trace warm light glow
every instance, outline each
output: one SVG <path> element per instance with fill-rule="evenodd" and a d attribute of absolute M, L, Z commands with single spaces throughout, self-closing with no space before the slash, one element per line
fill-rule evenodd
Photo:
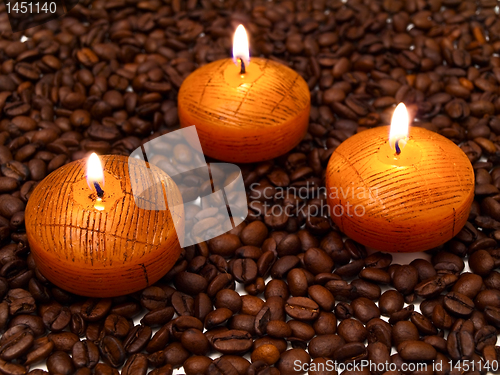
<path fill-rule="evenodd" d="M 400 103 L 396 108 L 393 115 L 391 124 L 390 129 L 389 139 L 389 143 L 392 149 L 396 151 L 396 141 L 399 140 L 398 144 L 401 151 L 406 144 L 408 138 L 409 122 L 409 118 L 407 110 L 404 104 Z"/>
<path fill-rule="evenodd" d="M 239 67 L 241 64 L 240 59 L 244 61 L 245 66 L 248 66 L 250 61 L 249 52 L 249 44 L 247 34 L 245 29 L 243 25 L 239 25 L 236 30 L 233 40 L 233 60 Z"/>
<path fill-rule="evenodd" d="M 101 198 L 97 198 L 96 203 L 93 207 L 99 211 L 103 211 L 105 208 L 103 204 L 102 203 L 101 204 L 102 200 Z"/>
<path fill-rule="evenodd" d="M 94 183 L 96 182 L 100 184 L 101 188 L 105 187 L 104 186 L 104 175 L 102 166 L 99 158 L 96 153 L 92 153 L 89 158 L 87 164 L 87 182 L 89 186 L 92 190 L 95 190 Z"/>

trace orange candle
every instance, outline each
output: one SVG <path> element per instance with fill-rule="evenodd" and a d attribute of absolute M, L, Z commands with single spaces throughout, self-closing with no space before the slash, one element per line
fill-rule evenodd
<path fill-rule="evenodd" d="M 26 209 L 26 226 L 29 243 L 36 263 L 42 274 L 59 287 L 79 295 L 98 297 L 111 297 L 131 293 L 153 284 L 166 274 L 177 260 L 181 250 L 175 229 L 176 225 L 183 226 L 183 213 L 182 198 L 176 185 L 163 171 L 151 165 L 147 166 L 143 161 L 122 156 L 102 156 L 102 166 L 97 155 L 93 154 L 88 161 L 79 160 L 59 168 L 44 179 L 36 188 L 29 200 Z M 149 189 L 134 199 L 129 172 L 138 181 L 149 181 L 151 172 L 162 178 L 164 189 Z M 168 210 L 148 210 L 137 207 L 135 200 L 140 199 L 150 202 L 166 201 L 164 194 L 168 195 L 169 202 L 178 202 Z"/>
<path fill-rule="evenodd" d="M 274 61 L 258 58 L 249 59 L 248 41 L 242 25 L 236 31 L 233 51 L 234 61 L 230 59 L 219 60 L 201 67 L 187 77 L 180 88 L 178 96 L 178 111 L 181 127 L 185 127 L 195 125 L 205 154 L 216 159 L 231 162 L 249 163 L 272 159 L 289 151 L 301 141 L 307 130 L 310 108 L 310 95 L 308 85 L 298 73 L 287 67 Z"/>
<path fill-rule="evenodd" d="M 340 230 L 353 239 L 364 245 L 374 249 L 391 252 L 411 252 L 427 250 L 438 246 L 449 240 L 459 232 L 466 223 L 474 195 L 474 172 L 469 160 L 459 147 L 445 137 L 423 128 L 411 127 L 408 133 L 408 113 L 401 103 L 396 110 L 390 128 L 386 126 L 363 131 L 349 138 L 336 149 L 327 165 L 326 184 L 331 217 Z"/>

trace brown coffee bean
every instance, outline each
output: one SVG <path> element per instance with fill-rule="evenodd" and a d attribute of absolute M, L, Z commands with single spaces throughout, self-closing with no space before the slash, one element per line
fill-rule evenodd
<path fill-rule="evenodd" d="M 104 336 L 100 343 L 99 349 L 103 359 L 107 363 L 112 367 L 117 368 L 121 366 L 125 361 L 126 357 L 126 353 L 123 345 L 119 339 L 115 337 L 111 336 Z"/>
<path fill-rule="evenodd" d="M 251 347 L 253 342 L 249 333 L 244 331 L 234 330 L 230 330 L 214 335 L 211 341 L 213 348 L 224 354 L 242 354 L 248 351 Z"/>
<path fill-rule="evenodd" d="M 395 288 L 400 292 L 405 295 L 411 293 L 414 289 L 418 282 L 418 272 L 416 268 L 412 266 L 408 265 L 404 265 L 399 268 L 395 271 L 393 278 L 392 276 L 392 281 Z"/>
<path fill-rule="evenodd" d="M 251 356 L 252 362 L 262 361 L 269 365 L 275 364 L 280 358 L 280 352 L 276 346 L 269 344 L 265 344 L 267 345 L 262 345 L 257 348 L 252 352 Z"/>
<path fill-rule="evenodd" d="M 69 375 L 74 373 L 75 369 L 72 361 L 68 354 L 64 352 L 60 351 L 56 351 L 49 356 L 47 360 L 47 369 L 52 373 L 56 374 Z"/>
<path fill-rule="evenodd" d="M 72 350 L 72 359 L 74 364 L 76 368 L 80 368 L 84 367 L 92 369 L 96 366 L 99 360 L 99 350 L 97 346 L 93 342 L 86 340 L 82 341 L 78 341 L 73 345 Z"/>
<path fill-rule="evenodd" d="M 292 297 L 287 300 L 285 307 L 286 313 L 295 319 L 300 320 L 314 320 L 318 316 L 319 312 L 319 307 L 317 303 L 310 299 L 305 297 Z"/>
<path fill-rule="evenodd" d="M 301 349 L 291 349 L 281 354 L 280 358 L 276 365 L 281 374 L 290 375 L 299 373 L 301 374 L 305 372 L 297 372 L 294 366 L 296 360 L 297 361 L 302 364 L 309 364 L 310 360 L 310 356 L 305 350 Z"/>
<path fill-rule="evenodd" d="M 412 340 L 406 340 L 401 343 L 397 346 L 398 352 L 404 360 L 409 361 L 431 361 L 435 359 L 437 354 L 436 350 L 429 344 L 422 341 Z"/>
<path fill-rule="evenodd" d="M 112 303 L 111 299 L 89 299 L 82 305 L 81 312 L 82 316 L 86 321 L 93 322 L 100 320 L 108 313 L 111 308 Z"/>
<path fill-rule="evenodd" d="M 361 342 L 365 340 L 368 334 L 368 332 L 361 322 L 357 320 L 353 319 L 346 319 L 341 321 L 337 328 L 338 335 L 342 337 L 346 342 Z"/>
<path fill-rule="evenodd" d="M 449 292 L 444 299 L 444 307 L 452 314 L 461 317 L 468 317 L 472 312 L 474 308 L 474 302 L 468 297 L 460 293 L 454 292 Z"/>
<path fill-rule="evenodd" d="M 310 354 L 312 358 L 323 357 L 332 357 L 335 351 L 345 344 L 344 340 L 341 336 L 334 334 L 328 334 L 324 335 L 319 335 L 313 338 L 310 342 L 308 348 Z"/>
<path fill-rule="evenodd" d="M 481 276 L 487 276 L 495 266 L 494 260 L 489 253 L 485 250 L 478 250 L 471 255 L 469 259 L 469 264 L 473 272 Z"/>

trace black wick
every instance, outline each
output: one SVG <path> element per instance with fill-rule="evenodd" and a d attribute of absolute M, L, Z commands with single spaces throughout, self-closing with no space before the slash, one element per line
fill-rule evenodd
<path fill-rule="evenodd" d="M 400 146 L 399 148 L 399 143 L 400 139 L 397 139 L 395 142 L 396 155 L 400 155 L 401 151 Z"/>
<path fill-rule="evenodd" d="M 93 183 L 97 193 L 97 196 L 102 199 L 104 194 L 104 192 L 100 186 L 98 182 L 95 182 Z"/>
<path fill-rule="evenodd" d="M 240 59 L 241 67 L 240 74 L 244 74 L 246 73 L 246 69 L 244 61 L 241 57 Z"/>

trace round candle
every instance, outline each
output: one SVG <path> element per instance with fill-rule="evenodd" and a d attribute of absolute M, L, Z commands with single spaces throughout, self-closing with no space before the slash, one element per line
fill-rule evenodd
<path fill-rule="evenodd" d="M 383 126 L 361 132 L 349 138 L 334 151 L 328 164 L 326 174 L 327 197 L 332 219 L 342 232 L 363 245 L 379 250 L 391 252 L 411 252 L 427 250 L 438 246 L 449 240 L 459 232 L 466 223 L 474 195 L 474 172 L 469 160 L 459 147 L 445 137 L 423 128 L 411 127 L 408 137 L 395 134 L 395 138 L 389 138 L 390 126 Z"/>
<path fill-rule="evenodd" d="M 231 162 L 249 163 L 272 159 L 292 150 L 302 139 L 307 131 L 310 108 L 310 95 L 308 85 L 298 73 L 279 63 L 269 60 L 252 57 L 251 61 L 246 58 L 240 58 L 237 66 L 231 58 L 213 62 L 198 69 L 187 77 L 180 88 L 178 96 L 178 113 L 181 127 L 185 127 L 195 125 L 205 154 L 216 159 Z"/>
<path fill-rule="evenodd" d="M 135 292 L 156 282 L 175 264 L 181 251 L 175 228 L 176 223 L 183 224 L 182 197 L 175 183 L 159 169 L 151 165 L 147 169 L 142 161 L 121 156 L 102 156 L 103 172 L 92 179 L 97 184 L 87 181 L 86 160 L 79 160 L 59 168 L 44 179 L 31 195 L 26 208 L 26 228 L 31 250 L 37 265 L 43 275 L 57 286 L 76 294 L 95 297 L 111 297 Z M 133 171 L 134 177 L 139 181 L 145 181 L 150 170 L 163 178 L 165 194 L 169 195 L 169 201 L 180 203 L 166 210 L 145 210 L 137 206 L 132 191 L 129 171 Z M 150 189 L 142 193 L 140 197 L 153 202 L 159 198 L 157 189 Z"/>

